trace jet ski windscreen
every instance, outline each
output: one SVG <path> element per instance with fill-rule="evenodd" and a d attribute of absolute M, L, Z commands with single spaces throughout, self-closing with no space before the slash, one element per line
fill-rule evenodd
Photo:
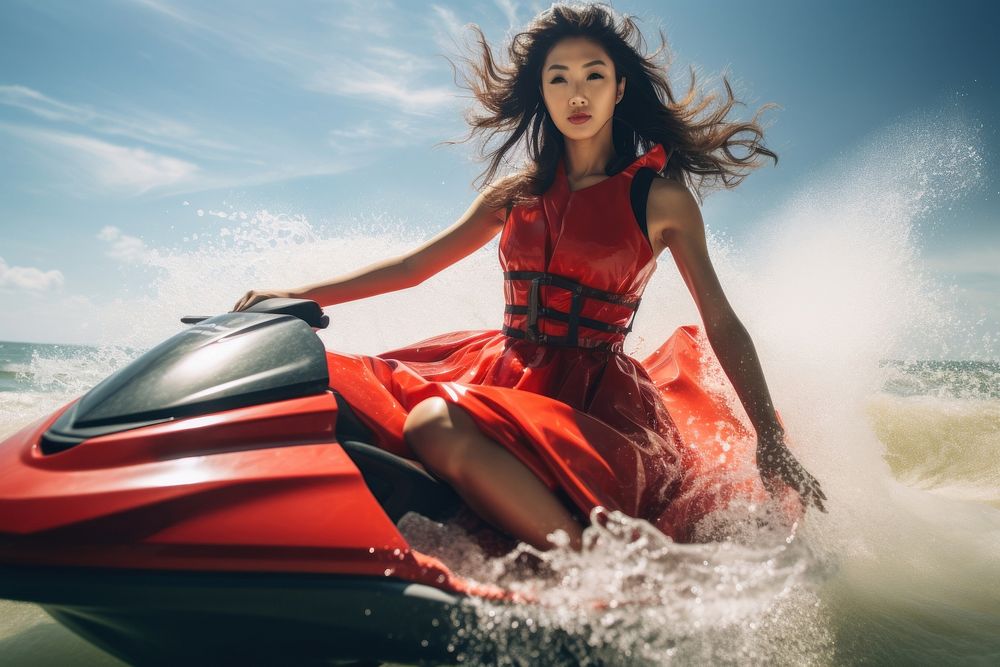
<path fill-rule="evenodd" d="M 150 350 L 93 388 L 61 416 L 43 437 L 41 445 L 45 454 L 62 451 L 86 439 L 169 420 L 321 393 L 328 389 L 329 381 L 324 345 L 306 322 L 293 316 L 237 312 L 212 317 L 179 333 Z"/>

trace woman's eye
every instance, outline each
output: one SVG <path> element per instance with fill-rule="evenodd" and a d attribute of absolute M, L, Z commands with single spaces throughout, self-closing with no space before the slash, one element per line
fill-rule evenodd
<path fill-rule="evenodd" d="M 596 77 L 599 79 L 605 78 L 601 74 L 594 72 L 589 75 L 588 78 L 592 77 Z M 550 83 L 556 83 L 562 81 L 564 81 L 563 77 L 559 76 L 551 80 Z"/>

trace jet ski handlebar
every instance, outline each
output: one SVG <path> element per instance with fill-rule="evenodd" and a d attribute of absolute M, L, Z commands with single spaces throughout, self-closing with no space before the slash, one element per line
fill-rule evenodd
<path fill-rule="evenodd" d="M 317 302 L 311 300 L 287 298 L 270 298 L 259 302 L 240 312 L 249 312 L 269 314 L 289 315 L 299 318 L 315 329 L 325 329 L 329 324 L 329 319 Z M 187 324 L 197 324 L 213 316 L 195 316 L 189 315 L 181 318 L 181 322 Z"/>

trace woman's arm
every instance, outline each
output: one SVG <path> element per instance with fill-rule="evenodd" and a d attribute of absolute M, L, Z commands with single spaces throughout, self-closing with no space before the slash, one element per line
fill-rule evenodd
<path fill-rule="evenodd" d="M 250 290 L 239 300 L 233 310 L 241 310 L 273 295 L 314 300 L 324 307 L 407 288 L 417 285 L 485 245 L 502 229 L 504 210 L 487 206 L 485 193 L 481 193 L 455 223 L 420 246 L 402 255 L 377 262 L 327 281 L 312 284 L 289 290 Z"/>
<path fill-rule="evenodd" d="M 805 499 L 813 499 L 821 509 L 823 495 L 816 480 L 798 464 L 784 445 L 784 430 L 776 414 L 754 345 L 747 331 L 728 302 L 708 254 L 704 224 L 698 204 L 685 185 L 668 179 L 656 178 L 651 185 L 647 207 L 647 221 L 650 233 L 661 246 L 669 249 L 701 315 L 708 340 L 744 407 L 758 437 L 758 461 L 765 483 L 772 489 L 775 475 L 798 489 Z"/>

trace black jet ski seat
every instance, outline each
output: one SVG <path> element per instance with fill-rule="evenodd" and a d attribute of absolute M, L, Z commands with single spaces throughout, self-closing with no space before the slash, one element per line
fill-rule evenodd
<path fill-rule="evenodd" d="M 341 395 L 334 391 L 338 406 L 336 433 L 338 441 L 360 471 L 367 485 L 392 521 L 396 523 L 408 512 L 412 511 L 437 521 L 443 521 L 454 516 L 462 506 L 461 500 L 452 488 L 427 472 L 416 463 L 370 444 L 374 435 L 357 417 Z"/>

